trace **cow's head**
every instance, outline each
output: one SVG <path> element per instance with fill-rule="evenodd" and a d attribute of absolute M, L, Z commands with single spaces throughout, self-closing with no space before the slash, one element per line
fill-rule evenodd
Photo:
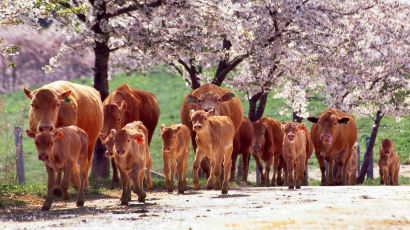
<path fill-rule="evenodd" d="M 114 155 L 113 147 L 114 147 L 113 137 L 112 133 L 108 133 L 110 134 L 108 135 L 102 133 L 100 134 L 100 138 L 101 140 L 103 145 L 105 145 L 106 149 L 105 156 L 109 158 L 112 158 Z"/>
<path fill-rule="evenodd" d="M 211 110 L 214 110 L 214 115 L 221 115 L 221 105 L 222 103 L 230 100 L 235 97 L 235 94 L 231 92 L 225 93 L 222 97 L 215 93 L 210 91 L 206 92 L 205 92 L 198 96 L 195 96 L 191 94 L 188 97 L 188 103 L 193 103 L 199 105 L 197 106 L 198 110 L 203 110 L 207 112 Z"/>
<path fill-rule="evenodd" d="M 380 155 L 384 155 L 388 156 L 394 152 L 395 151 L 393 146 L 394 140 L 392 139 L 383 139 L 381 143 L 380 150 Z"/>
<path fill-rule="evenodd" d="M 331 144 L 333 140 L 333 136 L 334 138 L 338 129 L 340 125 L 344 125 L 348 123 L 350 119 L 349 117 L 339 117 L 332 113 L 326 113 L 324 114 L 323 114 L 318 117 L 308 117 L 309 121 L 318 125 L 320 133 L 320 140 L 325 144 Z"/>
<path fill-rule="evenodd" d="M 103 109 L 104 115 L 104 120 L 103 127 L 101 133 L 106 135 L 102 137 L 107 137 L 112 129 L 118 130 L 122 128 L 124 120 L 124 115 L 127 104 L 124 100 L 122 100 L 119 106 L 116 104 L 111 104 L 105 105 Z M 100 134 L 100 138 L 103 142 L 103 140 Z"/>
<path fill-rule="evenodd" d="M 122 129 L 118 131 L 112 128 L 111 133 L 113 136 L 113 147 L 114 153 L 118 156 L 122 156 L 126 157 L 126 155 L 129 151 L 131 147 L 132 142 L 134 141 L 138 144 L 142 144 L 144 141 L 145 137 L 143 133 L 139 132 L 137 132 L 133 134 L 129 134 L 126 130 Z"/>
<path fill-rule="evenodd" d="M 262 150 L 262 149 L 265 145 L 266 141 L 265 136 L 266 131 L 267 133 L 267 125 L 261 121 L 257 121 L 252 123 L 254 132 L 253 135 L 252 144 L 252 148 L 254 152 L 258 152 Z"/>
<path fill-rule="evenodd" d="M 46 131 L 38 133 L 37 133 L 30 130 L 26 130 L 26 133 L 28 137 L 33 138 L 38 152 L 38 159 L 45 162 L 49 162 L 49 161 L 53 156 L 53 146 L 56 139 L 62 139 L 64 135 L 63 133 L 63 129 L 62 128 L 58 128 L 51 131 L 52 132 Z"/>
<path fill-rule="evenodd" d="M 37 132 L 52 131 L 55 127 L 57 121 L 59 110 L 61 103 L 69 102 L 69 97 L 71 94 L 71 90 L 66 91 L 62 93 L 57 93 L 53 90 L 40 88 L 32 92 L 27 88 L 23 87 L 23 89 L 27 98 L 31 99 L 31 103 L 30 116 L 33 116 L 29 119 L 33 119 L 37 121 L 37 126 L 36 128 Z"/>
<path fill-rule="evenodd" d="M 163 140 L 164 145 L 163 149 L 162 147 L 163 152 L 168 152 L 176 148 L 177 144 L 177 135 L 180 130 L 182 126 L 180 125 L 176 127 L 165 127 L 165 125 L 163 123 L 161 126 L 161 136 Z"/>
<path fill-rule="evenodd" d="M 295 141 L 295 137 L 297 134 L 297 132 L 306 130 L 306 128 L 304 124 L 302 123 L 291 122 L 284 125 L 285 124 L 282 124 L 282 128 L 284 132 L 284 140 L 290 143 L 292 143 Z"/>
<path fill-rule="evenodd" d="M 191 120 L 192 122 L 193 130 L 198 133 L 203 131 L 207 129 L 209 125 L 209 120 L 208 118 L 213 115 L 214 111 L 213 109 L 212 109 L 207 112 L 203 110 L 196 110 L 198 111 L 191 110 L 190 113 Z"/>

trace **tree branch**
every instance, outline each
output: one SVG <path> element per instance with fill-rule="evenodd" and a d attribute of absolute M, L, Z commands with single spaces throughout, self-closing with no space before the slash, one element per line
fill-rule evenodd
<path fill-rule="evenodd" d="M 141 4 L 136 3 L 132 5 L 119 9 L 114 13 L 112 14 L 107 14 L 106 17 L 107 19 L 115 17 L 121 15 L 144 8 L 145 7 L 153 8 L 161 6 L 163 2 L 163 0 L 157 0 L 157 1 L 149 3 Z"/>

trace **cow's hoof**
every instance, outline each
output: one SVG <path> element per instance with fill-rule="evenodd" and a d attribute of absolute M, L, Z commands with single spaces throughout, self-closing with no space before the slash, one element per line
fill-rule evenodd
<path fill-rule="evenodd" d="M 121 205 L 128 205 L 128 201 L 121 201 Z"/>
<path fill-rule="evenodd" d="M 288 186 L 288 189 L 294 189 L 294 188 L 293 184 L 292 186 Z"/>
<path fill-rule="evenodd" d="M 173 191 L 173 188 L 169 188 L 166 190 L 170 193 L 174 192 Z"/>
<path fill-rule="evenodd" d="M 145 196 L 138 196 L 138 202 L 146 203 L 145 202 L 145 197 L 147 196 L 143 195 Z"/>
<path fill-rule="evenodd" d="M 199 190 L 200 189 L 200 185 L 198 184 L 194 184 L 193 187 L 195 190 Z"/>
<path fill-rule="evenodd" d="M 49 211 L 51 207 L 52 206 L 42 206 L 41 212 L 42 211 Z"/>
<path fill-rule="evenodd" d="M 184 190 L 185 192 L 184 188 L 178 188 L 178 194 L 184 194 Z"/>
<path fill-rule="evenodd" d="M 245 187 L 247 186 L 247 182 L 243 181 L 240 183 L 240 186 Z"/>
<path fill-rule="evenodd" d="M 296 189 L 300 189 L 301 187 L 302 186 L 298 185 L 297 184 Z"/>
<path fill-rule="evenodd" d="M 63 190 L 59 187 L 55 187 L 53 190 L 53 194 L 57 197 L 61 197 L 63 194 Z"/>
<path fill-rule="evenodd" d="M 118 182 L 112 182 L 110 186 L 110 190 L 111 189 L 119 188 L 120 186 Z"/>
<path fill-rule="evenodd" d="M 84 201 L 83 200 L 81 201 L 77 201 L 76 203 L 77 207 L 81 207 L 84 206 Z"/>
<path fill-rule="evenodd" d="M 227 194 L 228 193 L 228 189 L 224 189 L 224 187 L 221 191 L 222 194 Z"/>

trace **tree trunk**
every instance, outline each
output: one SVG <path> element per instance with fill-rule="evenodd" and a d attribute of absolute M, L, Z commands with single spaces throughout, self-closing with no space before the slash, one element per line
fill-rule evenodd
<path fill-rule="evenodd" d="M 364 181 L 368 166 L 370 157 L 371 157 L 371 153 L 373 150 L 373 149 L 377 135 L 381 119 L 383 118 L 382 112 L 381 111 L 377 111 L 376 116 L 376 118 L 374 122 L 374 126 L 372 131 L 371 136 L 368 147 L 364 156 L 363 163 L 361 167 L 360 174 L 358 178 L 356 183 L 358 184 L 362 184 Z"/>
<path fill-rule="evenodd" d="M 262 92 L 255 95 L 251 98 L 249 100 L 249 112 L 248 116 L 251 121 L 254 122 L 260 119 L 262 116 L 263 115 L 269 93 L 269 92 Z"/>
<path fill-rule="evenodd" d="M 100 92 L 102 102 L 108 95 L 109 88 L 108 83 L 108 64 L 110 52 L 107 42 L 96 42 L 96 46 L 94 49 L 95 54 L 94 75 L 94 88 Z M 109 178 L 109 170 L 110 166 L 108 158 L 105 157 L 105 147 L 98 138 L 95 146 L 93 159 L 92 164 L 91 177 L 98 178 L 96 177 Z"/>
<path fill-rule="evenodd" d="M 302 117 L 298 116 L 297 112 L 295 110 L 293 113 L 293 120 L 294 122 L 298 122 L 301 123 L 303 119 Z"/>

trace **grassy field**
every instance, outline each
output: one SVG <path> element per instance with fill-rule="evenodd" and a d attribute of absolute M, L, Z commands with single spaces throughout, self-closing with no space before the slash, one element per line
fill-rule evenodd
<path fill-rule="evenodd" d="M 155 94 L 159 103 L 161 112 L 158 125 L 153 137 L 150 149 L 153 160 L 153 170 L 162 173 L 163 162 L 162 159 L 162 141 L 159 128 L 162 123 L 168 126 L 175 123 L 180 123 L 179 109 L 184 97 L 190 92 L 190 88 L 186 87 L 185 82 L 180 76 L 172 75 L 161 70 L 157 70 L 152 72 L 146 77 L 136 75 L 131 77 L 127 77 L 123 75 L 117 75 L 109 82 L 111 91 L 121 84 L 126 83 L 133 87 L 149 91 Z M 4 110 L 0 115 L 1 134 L 0 135 L 0 168 L 4 168 L 6 164 L 6 154 L 8 151 L 8 161 L 13 160 L 11 155 L 14 151 L 14 137 L 10 133 L 6 136 L 5 131 L 10 132 L 15 125 L 23 125 L 23 130 L 28 129 L 28 112 L 30 105 L 22 90 L 17 92 L 0 95 L 3 105 Z M 407 162 L 410 152 L 410 118 L 404 118 L 400 122 L 396 122 L 394 117 L 387 117 L 382 120 L 378 136 L 376 141 L 374 161 L 377 162 L 378 158 L 378 150 L 381 138 L 393 138 L 402 163 Z M 33 140 L 28 138 L 23 131 L 23 145 L 26 176 L 26 180 L 28 184 L 46 184 L 46 174 L 43 163 L 38 160 Z M 269 116 L 282 122 L 287 122 L 292 119 L 285 114 L 280 116 L 279 111 L 285 110 L 289 110 L 282 99 L 274 99 L 270 96 L 266 106 L 265 115 Z M 363 154 L 365 148 L 365 137 L 370 135 L 373 123 L 370 118 L 357 118 L 359 133 L 358 140 Z M 310 99 L 310 104 L 308 108 L 311 115 L 317 115 L 326 107 L 323 102 L 323 98 L 319 96 Z M 239 94 L 242 101 L 245 115 L 248 113 L 248 102 L 244 94 Z M 84 79 L 76 79 L 74 82 L 92 86 L 92 78 L 86 78 Z M 192 151 L 189 158 L 189 164 L 192 165 L 194 155 Z M 316 160 L 314 156 L 310 160 L 310 165 L 316 165 Z M 3 172 L 0 175 L 0 183 L 3 183 L 5 176 Z M 251 171 L 255 169 L 255 164 L 252 159 L 250 167 Z M 192 177 L 192 167 L 189 166 L 188 177 Z M 307 122 L 309 129 L 311 125 Z"/>

